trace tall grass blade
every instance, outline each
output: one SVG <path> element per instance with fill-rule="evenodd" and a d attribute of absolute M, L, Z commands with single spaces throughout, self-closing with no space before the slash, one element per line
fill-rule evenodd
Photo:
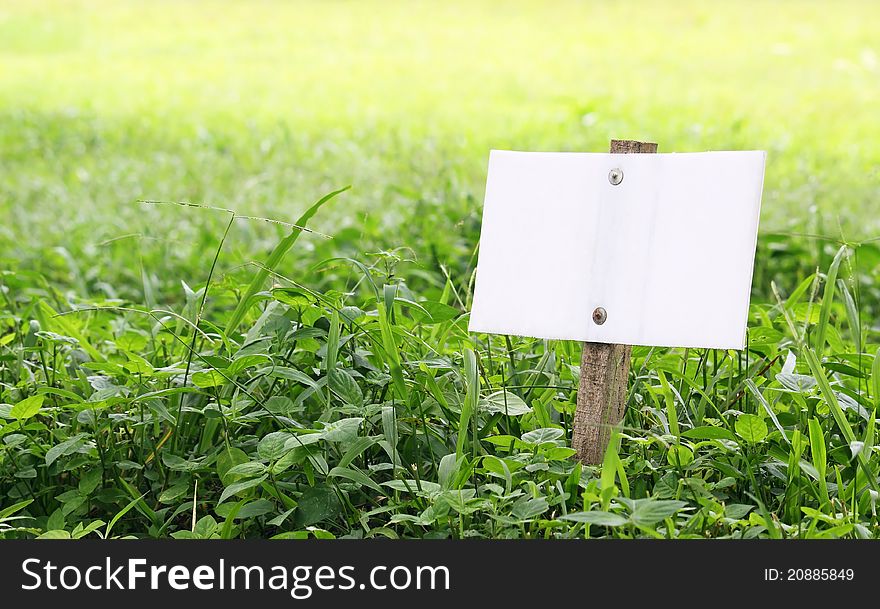
<path fill-rule="evenodd" d="M 464 352 L 465 378 L 466 384 L 466 396 L 461 409 L 456 447 L 456 455 L 458 459 L 463 455 L 465 442 L 467 437 L 471 419 L 476 410 L 479 393 L 479 382 L 475 352 L 467 348 Z"/>
<path fill-rule="evenodd" d="M 235 332 L 254 302 L 254 297 L 262 288 L 271 271 L 275 270 L 296 241 L 309 221 L 323 205 L 341 193 L 349 190 L 352 186 L 347 186 L 330 193 L 321 198 L 306 211 L 296 222 L 296 226 L 291 230 L 290 234 L 279 242 L 261 267 L 259 267 L 255 276 L 245 290 L 229 319 L 225 328 L 225 335 L 230 336 Z"/>
<path fill-rule="evenodd" d="M 824 352 L 826 329 L 829 322 L 834 293 L 836 286 L 836 281 L 840 265 L 847 251 L 847 246 L 843 245 L 837 252 L 829 268 L 826 278 L 820 312 L 819 319 L 815 331 L 813 347 L 819 359 L 821 359 Z"/>

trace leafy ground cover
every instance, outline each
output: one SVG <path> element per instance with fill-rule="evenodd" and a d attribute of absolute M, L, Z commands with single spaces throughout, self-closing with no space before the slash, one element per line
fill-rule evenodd
<path fill-rule="evenodd" d="M 878 534 L 875 414 L 880 397 L 878 345 L 877 149 L 869 108 L 879 91 L 870 4 L 773 4 L 759 23 L 739 7 L 641 4 L 635 17 L 623 6 L 562 3 L 552 12 L 529 3 L 406 4 L 268 3 L 257 12 L 239 3 L 200 4 L 37 3 L 0 9 L 0 295 L 0 537 L 276 537 L 874 537 Z M 489 147 L 604 150 L 610 137 L 654 139 L 666 150 L 764 148 L 770 151 L 746 352 L 634 348 L 627 415 L 601 467 L 578 466 L 569 447 L 580 351 L 578 343 L 468 334 L 466 328 L 477 248 L 486 153 Z M 631 39 L 611 34 L 625 18 Z"/>

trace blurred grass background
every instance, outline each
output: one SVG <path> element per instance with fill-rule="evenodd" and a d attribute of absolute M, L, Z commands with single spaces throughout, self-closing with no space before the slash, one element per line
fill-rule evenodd
<path fill-rule="evenodd" d="M 736 2 L 502 2 L 498 1 L 392 2 L 75 1 L 1 2 L 0 13 L 0 257 L 6 265 L 38 270 L 59 284 L 111 294 L 142 283 L 134 251 L 153 275 L 178 279 L 204 273 L 224 220 L 207 213 L 137 204 L 139 198 L 205 203 L 289 221 L 325 192 L 350 183 L 354 188 L 314 225 L 338 238 L 332 247 L 312 238 L 312 247 L 360 251 L 405 246 L 441 258 L 469 253 L 475 246 L 488 148 L 605 151 L 610 137 L 658 141 L 661 151 L 768 149 L 762 233 L 795 232 L 864 239 L 877 235 L 880 181 L 877 109 L 880 98 L 880 4 L 868 1 Z M 240 222 L 230 243 L 240 264 L 277 241 L 278 229 Z"/>

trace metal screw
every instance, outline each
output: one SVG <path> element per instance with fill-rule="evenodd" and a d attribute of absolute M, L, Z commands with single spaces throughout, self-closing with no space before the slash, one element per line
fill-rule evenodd
<path fill-rule="evenodd" d="M 615 168 L 609 171 L 608 178 L 610 183 L 615 186 L 620 184 L 623 180 L 624 176 L 623 171 L 619 168 Z"/>
<path fill-rule="evenodd" d="M 602 307 L 597 307 L 592 314 L 592 319 L 596 325 L 600 325 L 604 324 L 607 318 L 607 314 L 606 310 Z"/>

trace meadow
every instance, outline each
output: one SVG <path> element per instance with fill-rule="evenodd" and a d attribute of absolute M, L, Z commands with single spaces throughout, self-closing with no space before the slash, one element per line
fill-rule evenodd
<path fill-rule="evenodd" d="M 329 2 L 0 1 L 0 529 L 0 537 L 280 538 L 875 537 L 880 533 L 875 413 L 880 402 L 880 149 L 876 108 L 880 98 L 879 4 L 871 2 L 553 2 Z M 488 149 L 606 151 L 611 138 L 656 141 L 661 152 L 742 149 L 769 151 L 746 351 L 634 348 L 627 414 L 601 467 L 577 465 L 569 445 L 579 370 L 580 344 L 467 333 Z"/>

